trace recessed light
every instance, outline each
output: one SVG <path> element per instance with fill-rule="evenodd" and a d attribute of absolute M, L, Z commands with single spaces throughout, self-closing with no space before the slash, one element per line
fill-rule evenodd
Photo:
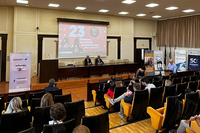
<path fill-rule="evenodd" d="M 87 8 L 85 7 L 77 7 L 74 9 L 81 10 L 85 10 Z"/>
<path fill-rule="evenodd" d="M 154 7 L 159 6 L 159 4 L 153 3 L 149 4 L 147 4 L 146 7 Z"/>
<path fill-rule="evenodd" d="M 26 0 L 17 0 L 17 3 L 26 4 L 28 4 L 28 1 Z"/>
<path fill-rule="evenodd" d="M 98 11 L 100 12 L 108 12 L 110 10 L 102 9 L 100 10 Z"/>
<path fill-rule="evenodd" d="M 141 16 L 139 17 L 146 16 L 146 14 L 145 14 L 138 14 L 135 16 Z"/>
<path fill-rule="evenodd" d="M 156 15 L 154 16 L 151 17 L 153 18 L 160 18 L 162 16 Z"/>
<path fill-rule="evenodd" d="M 186 9 L 188 10 L 184 10 L 181 12 L 189 13 L 190 12 L 194 12 L 196 10 L 190 9 Z"/>
<path fill-rule="evenodd" d="M 119 14 L 125 15 L 130 13 L 128 12 L 126 12 L 122 11 L 124 12 L 119 12 Z"/>
<path fill-rule="evenodd" d="M 125 0 L 123 1 L 122 2 L 122 3 L 127 4 L 131 4 L 137 2 L 134 0 Z"/>
<path fill-rule="evenodd" d="M 164 8 L 167 10 L 174 10 L 179 8 L 177 7 L 172 6 L 170 7 Z"/>
<path fill-rule="evenodd" d="M 53 4 L 51 3 L 47 6 L 52 7 L 59 7 L 59 4 Z"/>

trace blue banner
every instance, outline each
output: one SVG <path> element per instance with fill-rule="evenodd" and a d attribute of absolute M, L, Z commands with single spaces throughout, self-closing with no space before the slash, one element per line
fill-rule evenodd
<path fill-rule="evenodd" d="M 188 71 L 195 70 L 199 70 L 200 68 L 200 51 L 188 51 Z"/>

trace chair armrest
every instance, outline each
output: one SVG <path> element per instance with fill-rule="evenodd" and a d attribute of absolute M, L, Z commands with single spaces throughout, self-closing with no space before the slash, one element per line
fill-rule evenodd
<path fill-rule="evenodd" d="M 186 133 L 196 133 L 190 130 L 191 129 L 186 128 Z"/>
<path fill-rule="evenodd" d="M 31 107 L 30 106 L 27 107 L 29 111 L 30 113 Z"/>
<path fill-rule="evenodd" d="M 95 103 L 96 101 L 96 95 L 97 95 L 95 90 L 92 90 L 93 100 Z"/>
<path fill-rule="evenodd" d="M 162 127 L 162 123 L 164 118 L 162 113 L 164 112 L 164 107 L 156 110 L 151 107 L 147 107 L 147 112 L 151 117 L 151 122 L 153 127 L 158 130 L 161 130 L 162 129 L 161 125 Z"/>
<path fill-rule="evenodd" d="M 125 104 L 124 99 L 121 100 L 121 105 L 124 110 L 124 114 L 128 117 L 131 115 L 132 105 L 128 103 L 126 103 Z"/>
<path fill-rule="evenodd" d="M 112 104 L 111 105 L 109 101 L 107 100 L 109 99 L 113 99 L 106 94 L 104 94 L 104 98 L 106 103 L 107 108 L 111 108 Z"/>
<path fill-rule="evenodd" d="M 197 133 L 200 131 L 200 127 L 198 125 L 196 121 L 191 121 L 191 128 Z"/>

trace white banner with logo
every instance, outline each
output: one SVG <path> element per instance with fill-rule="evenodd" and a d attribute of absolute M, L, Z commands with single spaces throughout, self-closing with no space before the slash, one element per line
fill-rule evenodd
<path fill-rule="evenodd" d="M 24 91 L 30 90 L 30 86 L 31 70 L 31 54 L 29 53 L 10 53 L 10 70 L 9 87 L 9 92 L 13 92 Z"/>
<path fill-rule="evenodd" d="M 162 76 L 163 74 L 164 76 L 164 68 L 163 55 L 163 51 L 159 50 L 155 51 L 154 52 L 154 61 L 155 75 L 159 75 L 161 71 Z"/>
<path fill-rule="evenodd" d="M 175 63 L 177 68 L 177 72 L 187 71 L 186 70 L 186 50 L 175 50 Z"/>
<path fill-rule="evenodd" d="M 193 70 L 200 70 L 200 51 L 196 51 L 192 50 L 194 51 L 189 50 L 188 53 L 188 71 Z"/>

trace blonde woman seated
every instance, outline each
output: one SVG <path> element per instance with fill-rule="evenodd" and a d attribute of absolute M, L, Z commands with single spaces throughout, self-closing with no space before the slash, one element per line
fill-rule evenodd
<path fill-rule="evenodd" d="M 50 115 L 51 119 L 54 119 L 51 121 L 49 121 L 49 125 L 51 125 L 63 123 L 64 118 L 65 120 L 66 115 L 66 111 L 64 105 L 61 103 L 57 103 L 53 105 L 50 109 Z"/>
<path fill-rule="evenodd" d="M 72 133 L 90 133 L 90 132 L 89 128 L 83 125 L 80 125 L 75 128 L 74 129 Z"/>
<path fill-rule="evenodd" d="M 44 94 L 41 100 L 40 107 L 44 107 L 51 106 L 54 104 L 53 97 L 51 93 L 47 93 L 45 94 Z"/>
<path fill-rule="evenodd" d="M 19 112 L 23 110 L 22 103 L 22 101 L 20 97 L 16 97 L 12 98 L 5 112 L 3 113 L 14 113 Z"/>

